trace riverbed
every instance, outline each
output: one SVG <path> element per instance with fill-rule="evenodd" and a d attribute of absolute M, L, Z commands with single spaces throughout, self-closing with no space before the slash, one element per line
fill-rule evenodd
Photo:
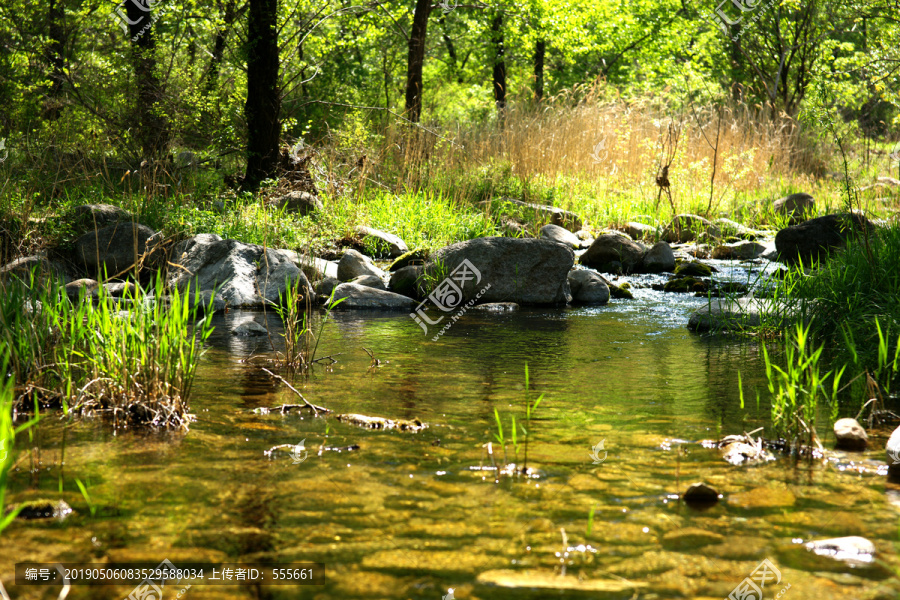
<path fill-rule="evenodd" d="M 277 348 L 281 326 L 276 315 L 235 311 L 215 317 L 216 328 L 198 373 L 190 409 L 198 418 L 187 433 L 113 432 L 107 424 L 89 420 L 70 424 L 51 416 L 39 425 L 32 441 L 21 440 L 10 501 L 63 497 L 76 511 L 63 521 L 17 521 L 1 535 L 0 576 L 14 598 L 56 598 L 60 586 L 11 586 L 14 562 L 140 562 L 322 563 L 322 586 L 170 586 L 163 598 L 439 599 L 444 598 L 725 598 L 767 558 L 779 574 L 766 582 L 764 598 L 897 598 L 897 492 L 886 483 L 883 451 L 797 461 L 784 456 L 762 466 L 734 467 L 701 442 L 751 430 L 768 422 L 767 402 L 757 408 L 754 390 L 766 390 L 761 354 L 755 340 L 693 334 L 685 328 L 689 313 L 708 300 L 654 291 L 639 280 L 634 300 L 613 300 L 606 307 L 526 308 L 505 314 L 468 312 L 435 342 L 406 314 L 334 310 L 323 330 L 317 356 L 333 355 L 335 364 L 316 366 L 307 376 L 283 374 L 311 402 L 344 413 L 423 421 L 424 431 L 371 430 L 308 413 L 256 415 L 254 409 L 298 401 L 291 390 L 259 369 L 272 354 L 269 338 L 231 336 L 230 329 L 247 318 L 267 325 Z M 805 541 L 853 535 L 864 536 L 878 548 L 875 563 L 854 566 L 807 552 Z M 695 481 L 705 481 L 723 495 L 717 505 L 703 511 L 687 507 L 678 497 Z M 511 420 L 527 430 L 527 476 L 500 473 L 492 467 L 516 460 Z M 74 586 L 68 598 L 124 598 L 134 586 Z M 305 453 L 266 452 L 277 445 L 302 443 Z M 525 460 L 526 433 L 517 430 L 518 465 Z M 526 421 L 526 402 L 544 395 L 530 422 Z M 739 406 L 738 372 L 748 401 Z M 507 446 L 498 442 L 498 414 Z M 75 484 L 84 483 L 90 504 Z"/>

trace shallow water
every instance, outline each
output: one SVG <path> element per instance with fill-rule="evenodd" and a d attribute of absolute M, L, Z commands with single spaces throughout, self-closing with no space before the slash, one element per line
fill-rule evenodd
<path fill-rule="evenodd" d="M 756 343 L 690 334 L 685 327 L 689 311 L 707 301 L 638 288 L 634 299 L 596 308 L 530 309 L 508 314 L 468 313 L 435 343 L 405 314 L 336 312 L 325 328 L 318 355 L 336 354 L 337 363 L 292 381 L 310 401 L 337 412 L 422 420 L 430 426 L 420 433 L 366 430 L 325 417 L 253 414 L 251 409 L 296 401 L 291 391 L 242 359 L 269 356 L 268 339 L 231 337 L 229 329 L 248 317 L 264 322 L 264 314 L 232 312 L 221 317 L 197 378 L 192 408 L 198 418 L 188 434 L 117 434 L 98 423 L 43 422 L 31 443 L 22 440 L 11 500 L 64 497 L 77 511 L 64 522 L 16 522 L 1 535 L 0 576 L 14 598 L 55 598 L 59 587 L 10 587 L 14 562 L 192 561 L 324 563 L 325 584 L 313 587 L 194 586 L 185 598 L 442 598 L 453 587 L 455 598 L 583 597 L 596 598 L 724 598 L 767 557 L 781 574 L 764 589 L 768 599 L 790 584 L 785 598 L 897 598 L 897 507 L 883 473 L 883 451 L 798 463 L 783 457 L 768 465 L 734 468 L 698 442 L 764 425 L 767 411 L 739 406 L 737 374 L 740 370 L 749 397 L 765 386 Z M 495 476 L 484 445 L 492 441 L 495 461 L 501 461 L 494 410 L 498 411 L 508 438 L 511 416 L 524 423 L 525 363 L 530 370 L 531 398 L 545 396 L 528 428 L 527 460 L 534 477 Z M 797 542 L 856 534 L 874 541 L 878 552 L 876 565 L 862 569 L 810 554 Z M 714 508 L 699 512 L 680 504 L 676 495 L 701 478 L 725 496 Z M 69 598 L 124 598 L 134 586 L 74 587 Z M 264 454 L 272 446 L 305 441 L 308 457 L 297 464 L 287 452 Z M 93 517 L 74 480 L 83 480 L 97 512 Z M 276 339 L 280 324 L 269 314 L 268 322 Z M 383 363 L 373 368 L 365 346 Z M 524 458 L 524 438 L 519 432 L 519 459 Z"/>

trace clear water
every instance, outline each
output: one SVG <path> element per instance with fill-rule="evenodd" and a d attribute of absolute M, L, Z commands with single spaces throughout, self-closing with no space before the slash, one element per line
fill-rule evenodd
<path fill-rule="evenodd" d="M 320 342 L 319 355 L 336 354 L 337 364 L 292 381 L 310 401 L 336 411 L 425 421 L 430 427 L 421 433 L 366 430 L 325 417 L 295 414 L 258 416 L 251 409 L 296 401 L 289 389 L 242 359 L 271 355 L 266 338 L 237 338 L 228 329 L 247 317 L 264 322 L 262 313 L 230 313 L 217 319 L 217 330 L 199 372 L 192 407 L 198 418 L 188 434 L 113 433 L 100 423 L 45 420 L 31 442 L 21 439 L 11 501 L 63 497 L 77 510 L 64 522 L 15 522 L 0 539 L 0 577 L 15 598 L 55 598 L 60 588 L 10 586 L 15 561 L 323 562 L 326 584 L 316 587 L 192 587 L 185 598 L 441 599 L 453 587 L 455 598 L 725 598 L 766 557 L 779 569 L 782 581 L 764 588 L 768 599 L 790 584 L 785 598 L 897 598 L 898 507 L 884 476 L 883 451 L 798 463 L 782 456 L 774 463 L 746 468 L 733 467 L 698 442 L 766 424 L 766 410 L 739 406 L 737 376 L 740 370 L 747 392 L 764 387 L 758 347 L 752 342 L 694 335 L 685 329 L 688 312 L 706 301 L 638 288 L 634 299 L 596 308 L 529 309 L 507 314 L 469 313 L 435 343 L 405 314 L 335 313 Z M 507 438 L 512 415 L 523 425 L 526 362 L 530 372 L 532 396 L 545 395 L 529 428 L 527 459 L 533 478 L 495 477 L 485 444 L 492 441 L 495 461 L 502 459 L 494 413 L 499 411 Z M 848 535 L 861 535 L 876 543 L 876 564 L 863 569 L 811 555 L 797 542 Z M 701 513 L 680 503 L 676 496 L 701 479 L 725 495 L 717 506 Z M 130 586 L 74 587 L 68 598 L 124 598 Z M 288 453 L 264 454 L 272 446 L 305 442 L 309 457 L 296 465 Z M 97 511 L 93 517 L 74 480 L 83 480 Z M 321 446 L 340 448 L 355 445 L 358 451 L 318 451 Z M 602 440 L 603 448 L 596 465 L 590 453 Z M 268 316 L 274 337 L 281 330 L 276 318 Z M 524 458 L 524 435 L 519 431 L 519 460 Z M 382 363 L 373 368 L 364 347 Z"/>

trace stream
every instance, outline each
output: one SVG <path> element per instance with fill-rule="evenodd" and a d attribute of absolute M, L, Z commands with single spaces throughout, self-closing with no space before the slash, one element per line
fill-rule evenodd
<path fill-rule="evenodd" d="M 268 338 L 231 336 L 230 329 L 248 317 L 267 325 L 274 340 L 282 329 L 277 315 L 234 311 L 215 317 L 216 330 L 198 372 L 190 409 L 198 416 L 188 433 L 117 432 L 91 419 L 67 424 L 51 416 L 19 444 L 19 462 L 8 501 L 62 497 L 76 510 L 66 520 L 17 521 L 2 533 L 0 576 L 13 598 L 57 598 L 60 586 L 12 586 L 14 562 L 141 562 L 322 563 L 321 586 L 220 585 L 166 590 L 163 598 L 458 599 L 479 598 L 726 598 L 767 558 L 779 575 L 766 583 L 763 598 L 898 598 L 898 492 L 886 484 L 883 443 L 873 443 L 869 451 L 810 461 L 779 456 L 774 463 L 735 468 L 700 442 L 752 430 L 769 422 L 766 395 L 757 409 L 754 389 L 766 391 L 760 347 L 754 340 L 692 334 L 685 327 L 689 314 L 708 300 L 649 289 L 661 276 L 631 277 L 635 299 L 582 308 L 527 308 L 507 313 L 468 312 L 434 343 L 407 314 L 335 310 L 324 327 L 317 355 L 335 355 L 335 365 L 315 367 L 308 377 L 286 377 L 312 402 L 337 412 L 423 421 L 424 431 L 369 430 L 310 412 L 258 415 L 252 409 L 297 402 L 294 392 L 244 359 L 272 355 Z M 843 536 L 862 536 L 874 542 L 878 553 L 873 564 L 855 566 L 806 551 L 803 542 Z M 494 409 L 505 431 L 507 459 L 513 461 L 512 420 L 527 429 L 527 464 L 531 477 L 497 474 L 491 464 L 504 462 Z M 691 483 L 703 480 L 724 496 L 715 506 L 700 512 L 678 499 Z M 68 598 L 125 599 L 134 586 L 73 586 Z M 530 374 L 529 400 L 544 396 L 531 421 L 526 423 L 525 364 Z M 302 461 L 271 447 L 302 442 L 307 452 Z M 95 514 L 75 484 L 76 477 L 86 486 Z M 519 461 L 524 459 L 526 435 L 518 429 Z M 739 406 L 738 371 L 748 404 Z M 820 430 L 825 445 L 833 448 L 833 434 Z M 364 347 L 381 362 L 376 367 Z M 746 270 L 729 276 L 747 279 Z"/>

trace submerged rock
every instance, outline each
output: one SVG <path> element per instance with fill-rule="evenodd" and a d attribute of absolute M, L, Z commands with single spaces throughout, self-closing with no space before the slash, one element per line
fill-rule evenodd
<path fill-rule="evenodd" d="M 243 336 L 260 336 L 267 335 L 268 333 L 267 329 L 262 325 L 251 319 L 243 322 L 233 327 L 231 331 L 232 335 Z"/>
<path fill-rule="evenodd" d="M 517 594 L 510 597 L 549 598 L 572 597 L 585 598 L 631 598 L 637 596 L 637 590 L 649 587 L 650 583 L 615 579 L 595 579 L 571 576 L 563 577 L 558 573 L 552 571 L 499 569 L 481 572 L 476 579 L 478 585 L 497 590 L 510 590 L 501 594 L 505 599 L 510 592 Z M 490 592 L 478 596 L 488 598 L 492 597 Z"/>
<path fill-rule="evenodd" d="M 682 500 L 688 505 L 699 508 L 703 508 L 711 506 L 717 503 L 720 498 L 720 494 L 714 488 L 703 482 L 697 482 L 690 485 L 682 496 Z"/>
<path fill-rule="evenodd" d="M 856 419 L 850 418 L 843 418 L 835 422 L 833 428 L 836 439 L 836 448 L 846 450 L 865 450 L 868 442 L 868 437 L 866 432 Z"/>
<path fill-rule="evenodd" d="M 19 512 L 16 518 L 24 520 L 51 519 L 64 520 L 74 512 L 69 504 L 63 500 L 33 500 L 22 504 Z"/>
<path fill-rule="evenodd" d="M 435 293 L 445 293 L 445 303 L 452 308 L 473 300 L 480 303 L 509 302 L 544 305 L 565 304 L 571 300 L 568 290 L 567 275 L 574 263 L 574 251 L 556 242 L 539 239 L 517 239 L 497 237 L 485 237 L 457 243 L 437 251 L 430 259 L 425 268 L 425 275 L 438 280 Z"/>
<path fill-rule="evenodd" d="M 510 312 L 519 310 L 519 305 L 511 302 L 500 302 L 496 303 L 488 303 L 476 305 L 469 309 L 470 311 L 491 312 Z"/>
<path fill-rule="evenodd" d="M 863 566 L 874 562 L 876 551 L 874 544 L 867 539 L 859 536 L 850 536 L 809 542 L 804 545 L 807 549 L 820 556 L 824 556 L 853 565 Z"/>
<path fill-rule="evenodd" d="M 340 414 L 335 416 L 336 419 L 342 422 L 370 429 L 398 429 L 402 431 L 408 431 L 417 432 L 427 428 L 429 426 L 418 419 L 407 420 L 405 419 L 389 419 L 381 417 L 375 417 L 359 414 Z"/>

